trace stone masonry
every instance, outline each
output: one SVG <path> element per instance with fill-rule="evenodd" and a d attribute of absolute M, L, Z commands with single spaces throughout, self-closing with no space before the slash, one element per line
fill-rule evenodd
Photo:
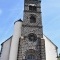
<path fill-rule="evenodd" d="M 22 34 L 21 33 L 22 37 L 23 38 L 20 38 L 19 42 L 18 53 L 17 60 L 46 60 L 45 53 L 45 42 L 43 38 L 43 31 L 42 24 L 41 11 L 41 1 L 39 0 L 24 0 L 24 14 L 22 28 L 22 32 L 21 30 Z M 30 20 L 31 15 L 32 16 L 35 16 L 36 20 L 36 22 L 35 23 L 31 23 Z M 32 10 L 34 8 L 34 6 L 36 10 L 37 9 L 36 11 Z M 29 6 L 31 6 L 33 7 L 29 7 Z M 32 9 L 30 10 L 29 8 L 30 8 Z M 33 20 L 33 19 L 32 18 L 32 20 Z"/>

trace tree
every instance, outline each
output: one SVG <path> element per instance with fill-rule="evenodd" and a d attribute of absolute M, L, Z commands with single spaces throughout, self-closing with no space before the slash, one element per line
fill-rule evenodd
<path fill-rule="evenodd" d="M 60 60 L 60 55 L 59 53 L 58 60 Z"/>

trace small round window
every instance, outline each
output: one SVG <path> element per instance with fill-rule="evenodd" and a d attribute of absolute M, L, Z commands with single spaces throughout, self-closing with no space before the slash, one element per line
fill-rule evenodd
<path fill-rule="evenodd" d="M 36 41 L 37 39 L 37 38 L 36 34 L 32 33 L 31 32 L 28 36 L 29 40 L 32 41 Z"/>

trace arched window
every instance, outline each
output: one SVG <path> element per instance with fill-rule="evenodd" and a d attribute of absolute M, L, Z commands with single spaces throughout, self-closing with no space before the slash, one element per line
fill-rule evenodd
<path fill-rule="evenodd" d="M 30 49 L 26 51 L 25 54 L 25 59 L 28 60 L 36 60 L 38 55 L 37 53 L 38 52 L 32 49 Z"/>
<path fill-rule="evenodd" d="M 34 60 L 35 58 L 36 57 L 32 54 L 31 54 L 27 56 L 27 60 Z"/>
<path fill-rule="evenodd" d="M 31 16 L 30 19 L 30 23 L 36 23 L 36 19 L 35 16 Z"/>

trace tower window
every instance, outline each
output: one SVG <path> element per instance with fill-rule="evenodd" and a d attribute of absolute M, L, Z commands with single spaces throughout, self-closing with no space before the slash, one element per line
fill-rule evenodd
<path fill-rule="evenodd" d="M 37 53 L 38 52 L 32 49 L 30 49 L 26 51 L 25 58 L 27 60 L 37 60 L 37 55 L 38 57 Z"/>
<path fill-rule="evenodd" d="M 29 6 L 29 10 L 32 10 L 32 6 Z"/>
<path fill-rule="evenodd" d="M 30 19 L 30 23 L 36 23 L 36 18 L 33 16 L 31 16 Z"/>
<path fill-rule="evenodd" d="M 37 38 L 36 34 L 32 33 L 31 32 L 28 36 L 28 37 L 30 41 L 34 41 L 34 43 L 37 39 Z"/>
<path fill-rule="evenodd" d="M 35 56 L 32 54 L 28 55 L 27 58 L 28 60 L 32 60 L 35 59 Z"/>
<path fill-rule="evenodd" d="M 37 0 L 29 0 L 32 1 L 39 1 Z"/>
<path fill-rule="evenodd" d="M 35 6 L 29 6 L 29 10 L 32 11 L 37 11 L 37 7 Z"/>

